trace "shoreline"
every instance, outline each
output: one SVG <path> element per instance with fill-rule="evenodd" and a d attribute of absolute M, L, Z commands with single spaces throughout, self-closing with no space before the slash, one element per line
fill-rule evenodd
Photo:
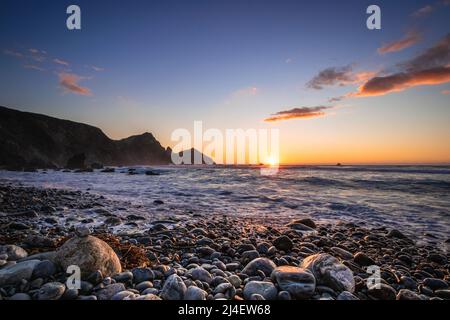
<path fill-rule="evenodd" d="M 0 295 L 5 299 L 146 299 L 150 300 L 167 299 L 207 300 L 218 299 L 248 300 L 259 299 L 311 299 L 315 300 L 386 299 L 450 299 L 449 282 L 449 254 L 431 245 L 417 245 L 400 231 L 382 227 L 369 229 L 352 223 L 317 224 L 307 217 L 290 223 L 281 219 L 255 218 L 188 213 L 171 217 L 152 215 L 143 217 L 129 213 L 125 218 L 116 216 L 106 209 L 113 201 L 86 192 L 7 185 L 2 183 L 0 188 Z M 68 276 L 62 266 L 65 262 L 54 258 L 54 252 L 71 241 L 91 242 L 91 238 L 103 240 L 113 251 L 121 264 L 120 272 L 105 270 L 101 276 L 94 270 L 82 278 L 82 288 L 78 290 L 67 289 L 64 285 Z M 381 289 L 367 288 L 367 266 L 380 266 Z M 22 279 L 7 279 L 6 269 L 17 270 L 22 265 L 37 258 L 29 274 L 21 274 Z M 132 226 L 130 230 L 119 229 L 121 225 Z"/>

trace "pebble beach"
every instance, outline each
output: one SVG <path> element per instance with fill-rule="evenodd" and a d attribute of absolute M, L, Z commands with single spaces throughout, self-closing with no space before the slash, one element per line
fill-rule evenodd
<path fill-rule="evenodd" d="M 25 186 L 3 181 L 0 187 L 0 299 L 9 300 L 280 300 L 433 300 L 450 299 L 449 253 L 445 250 L 448 240 L 441 246 L 416 242 L 414 238 L 388 226 L 367 227 L 350 222 L 322 223 L 309 216 L 297 218 L 240 217 L 191 212 L 170 216 L 153 214 L 149 216 L 134 214 L 132 209 L 121 203 L 90 192 Z M 77 265 L 81 271 L 81 281 L 78 288 L 68 287 L 67 267 Z M 109 208 L 122 206 L 122 214 L 112 213 Z M 378 282 L 373 286 L 374 270 L 378 270 Z M 165 206 L 164 200 L 155 201 L 154 206 Z"/>

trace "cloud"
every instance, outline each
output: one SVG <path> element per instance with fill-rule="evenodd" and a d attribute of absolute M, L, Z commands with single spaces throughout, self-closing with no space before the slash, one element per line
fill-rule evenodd
<path fill-rule="evenodd" d="M 396 52 L 400 51 L 412 46 L 420 41 L 422 38 L 421 34 L 420 34 L 416 32 L 408 32 L 404 38 L 390 42 L 384 45 L 378 49 L 378 53 L 381 54 Z"/>
<path fill-rule="evenodd" d="M 374 76 L 374 72 L 367 71 L 361 72 L 354 72 L 352 65 L 341 67 L 332 67 L 323 70 L 305 85 L 308 88 L 319 90 L 323 89 L 326 86 L 344 86 L 352 84 L 357 84 L 365 81 L 369 78 Z"/>
<path fill-rule="evenodd" d="M 443 90 L 441 93 L 445 95 L 449 95 L 450 94 L 450 90 Z"/>
<path fill-rule="evenodd" d="M 346 99 L 346 96 L 339 96 L 337 97 L 333 97 L 328 99 L 328 102 L 333 103 L 342 101 L 345 97 Z"/>
<path fill-rule="evenodd" d="M 429 15 L 435 10 L 435 6 L 433 5 L 427 5 L 419 9 L 412 14 L 413 17 L 424 17 Z"/>
<path fill-rule="evenodd" d="M 450 82 L 450 34 L 448 34 L 435 45 L 427 50 L 423 53 L 405 62 L 398 65 L 400 71 L 386 75 L 373 77 L 360 86 L 356 93 L 350 93 L 348 96 L 364 97 L 369 96 L 379 96 L 394 92 L 402 91 L 417 86 L 445 84 L 444 83 Z"/>
<path fill-rule="evenodd" d="M 288 110 L 278 112 L 263 120 L 266 122 L 272 122 L 288 120 L 293 119 L 301 119 L 319 117 L 325 115 L 325 110 L 332 108 L 331 106 L 318 106 L 314 107 L 299 107 Z"/>
<path fill-rule="evenodd" d="M 412 72 L 403 72 L 381 77 L 376 77 L 371 79 L 358 89 L 360 90 L 352 96 L 366 97 L 364 96 L 379 96 L 394 92 L 398 92 L 412 87 L 426 85 L 435 85 L 450 82 L 450 68 L 446 67 L 438 67 L 436 68 Z"/>
<path fill-rule="evenodd" d="M 438 9 L 443 6 L 449 6 L 450 4 L 450 0 L 441 0 L 439 1 L 434 3 L 423 7 L 414 12 L 411 16 L 417 18 L 421 18 L 429 16 L 432 13 Z"/>
<path fill-rule="evenodd" d="M 237 90 L 232 93 L 232 97 L 236 98 L 243 97 L 253 96 L 257 95 L 260 91 L 260 89 L 256 87 L 250 86 L 252 87 L 248 87 L 240 89 Z"/>
<path fill-rule="evenodd" d="M 450 63 L 450 34 L 448 34 L 435 45 L 416 57 L 404 63 L 400 64 L 400 67 L 408 71 L 413 71 L 433 68 L 446 65 Z"/>
<path fill-rule="evenodd" d="M 65 93 L 71 93 L 86 96 L 92 96 L 92 93 L 90 89 L 79 85 L 80 84 L 78 83 L 87 77 L 82 77 L 75 74 L 67 73 L 62 72 L 58 74 L 60 87 L 61 86 L 62 87 Z"/>
<path fill-rule="evenodd" d="M 97 72 L 101 72 L 105 70 L 106 69 L 96 66 L 90 66 L 93 70 Z"/>
<path fill-rule="evenodd" d="M 59 64 L 64 66 L 68 66 L 70 65 L 69 62 L 65 61 L 61 59 L 56 58 L 52 61 L 55 62 L 57 64 Z"/>
<path fill-rule="evenodd" d="M 29 69 L 35 70 L 38 71 L 46 71 L 45 69 L 36 65 L 28 64 L 27 64 L 23 66 L 24 68 Z"/>
<path fill-rule="evenodd" d="M 23 58 L 24 56 L 23 54 L 17 51 L 12 50 L 8 49 L 7 49 L 2 52 L 6 55 L 12 56 L 18 58 Z"/>

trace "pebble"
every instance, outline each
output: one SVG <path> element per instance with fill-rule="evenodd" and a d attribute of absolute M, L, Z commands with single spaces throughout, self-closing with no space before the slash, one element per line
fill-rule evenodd
<path fill-rule="evenodd" d="M 420 296 L 414 292 L 410 290 L 406 289 L 401 289 L 398 293 L 396 297 L 396 300 L 421 300 Z"/>
<path fill-rule="evenodd" d="M 19 263 L 4 267 L 0 271 L 0 287 L 7 285 L 16 285 L 22 282 L 22 280 L 29 280 L 32 276 L 34 268 L 42 261 L 38 260 L 29 260 L 27 261 L 19 262 Z"/>
<path fill-rule="evenodd" d="M 275 268 L 271 275 L 272 280 L 277 283 L 280 289 L 289 292 L 291 296 L 297 299 L 304 299 L 308 298 L 313 295 L 316 287 L 316 281 L 314 275 L 308 270 L 302 269 L 297 267 L 287 266 L 282 266 Z"/>
<path fill-rule="evenodd" d="M 342 291 L 337 297 L 336 300 L 360 300 L 360 299 L 350 292 L 346 291 Z"/>
<path fill-rule="evenodd" d="M 160 295 L 163 300 L 182 300 L 187 289 L 185 284 L 181 278 L 177 275 L 173 273 L 165 282 L 163 288 Z"/>
<path fill-rule="evenodd" d="M 276 267 L 275 263 L 269 259 L 265 258 L 257 258 L 248 263 L 242 271 L 242 273 L 252 276 L 258 275 L 259 270 L 263 272 L 266 276 L 270 276 L 272 272 Z"/>
<path fill-rule="evenodd" d="M 450 300 L 450 290 L 436 290 L 434 293 L 437 297 L 447 300 Z"/>
<path fill-rule="evenodd" d="M 203 282 L 205 282 L 209 284 L 211 283 L 213 278 L 212 277 L 210 273 L 208 271 L 201 267 L 197 267 L 192 269 L 191 269 L 186 273 L 191 277 L 195 280 L 199 280 Z"/>
<path fill-rule="evenodd" d="M 346 250 L 339 247 L 332 247 L 331 249 L 332 253 L 341 258 L 345 260 L 349 260 L 353 259 L 353 254 Z"/>
<path fill-rule="evenodd" d="M 302 261 L 300 267 L 311 271 L 315 278 L 317 284 L 323 284 L 339 292 L 344 291 L 354 292 L 355 288 L 355 281 L 353 277 L 353 272 L 336 258 L 326 253 L 322 253 L 309 256 Z"/>
<path fill-rule="evenodd" d="M 57 282 L 51 282 L 43 285 L 40 289 L 37 296 L 38 300 L 56 300 L 60 299 L 63 295 L 65 291 L 65 285 L 61 283 Z"/>
<path fill-rule="evenodd" d="M 144 290 L 149 288 L 153 288 L 153 283 L 149 281 L 144 281 L 140 283 L 135 286 L 136 290 L 140 291 L 144 291 Z"/>
<path fill-rule="evenodd" d="M 36 265 L 33 271 L 32 278 L 36 279 L 37 278 L 48 278 L 52 276 L 56 271 L 56 267 L 54 263 L 48 260 L 45 260 Z"/>
<path fill-rule="evenodd" d="M 31 299 L 31 298 L 28 294 L 24 293 L 17 293 L 15 294 L 9 298 L 9 300 L 20 301 L 32 300 Z"/>
<path fill-rule="evenodd" d="M 135 295 L 135 293 L 130 291 L 124 290 L 126 291 L 122 291 L 115 294 L 111 297 L 111 300 L 124 300 L 124 299 Z"/>
<path fill-rule="evenodd" d="M 368 266 L 375 265 L 375 261 L 365 254 L 366 253 L 359 252 L 354 255 L 354 260 L 358 265 L 363 266 Z"/>
<path fill-rule="evenodd" d="M 448 283 L 445 281 L 440 279 L 432 278 L 426 278 L 423 280 L 423 284 L 433 290 L 446 289 L 449 287 Z"/>
<path fill-rule="evenodd" d="M 125 283 L 133 280 L 133 273 L 129 271 L 125 271 L 125 272 L 118 273 L 112 276 L 112 277 L 116 282 L 120 282 Z"/>
<path fill-rule="evenodd" d="M 278 291 L 272 282 L 256 281 L 251 281 L 246 284 L 244 288 L 243 293 L 245 299 L 250 300 L 251 298 L 254 294 L 261 295 L 266 300 L 272 300 L 276 299 L 278 292 Z"/>
<path fill-rule="evenodd" d="M 154 279 L 155 279 L 155 275 L 152 269 L 144 267 L 140 268 L 136 268 L 132 269 L 133 279 L 135 283 L 140 283 L 146 281 L 150 281 Z"/>
<path fill-rule="evenodd" d="M 100 300 L 111 300 L 112 297 L 116 294 L 122 291 L 125 291 L 126 289 L 123 283 L 115 283 L 113 284 L 107 285 L 107 286 L 95 293 L 99 301 Z"/>
<path fill-rule="evenodd" d="M 235 275 L 232 275 L 226 279 L 236 288 L 239 288 L 241 286 L 242 282 L 241 278 L 239 276 Z"/>
<path fill-rule="evenodd" d="M 290 238 L 284 235 L 279 237 L 274 240 L 273 245 L 278 249 L 287 252 L 291 250 L 292 249 L 294 244 Z"/>
<path fill-rule="evenodd" d="M 382 283 L 381 283 L 379 288 L 376 286 L 371 286 L 368 290 L 368 295 L 373 298 L 377 300 L 396 300 L 397 293 L 396 292 L 392 287 L 386 284 Z"/>
<path fill-rule="evenodd" d="M 191 286 L 189 287 L 188 287 L 184 296 L 184 300 L 206 300 L 208 294 L 207 293 L 207 292 L 195 286 Z"/>
<path fill-rule="evenodd" d="M 278 294 L 278 300 L 292 300 L 292 298 L 289 292 L 285 291 L 280 291 Z"/>
<path fill-rule="evenodd" d="M 4 246 L 0 246 L 0 254 L 5 254 L 6 259 L 3 260 L 14 261 L 28 257 L 28 253 L 22 248 L 18 246 L 14 245 L 2 245 Z"/>

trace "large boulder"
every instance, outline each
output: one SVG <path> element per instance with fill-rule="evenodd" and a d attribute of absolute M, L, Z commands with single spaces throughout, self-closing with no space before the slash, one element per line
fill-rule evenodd
<path fill-rule="evenodd" d="M 301 267 L 307 269 L 312 272 L 318 285 L 325 285 L 339 292 L 346 291 L 353 293 L 355 288 L 355 283 L 352 271 L 346 266 L 340 262 L 337 258 L 325 253 L 322 253 L 309 256 L 302 261 Z"/>
<path fill-rule="evenodd" d="M 69 240 L 56 250 L 55 262 L 65 270 L 71 265 L 75 265 L 79 267 L 83 278 L 87 277 L 94 272 L 98 270 L 102 273 L 103 276 L 111 276 L 122 271 L 120 261 L 118 257 L 111 247 L 105 242 L 93 236 L 88 236 L 84 237 L 75 237 Z"/>

